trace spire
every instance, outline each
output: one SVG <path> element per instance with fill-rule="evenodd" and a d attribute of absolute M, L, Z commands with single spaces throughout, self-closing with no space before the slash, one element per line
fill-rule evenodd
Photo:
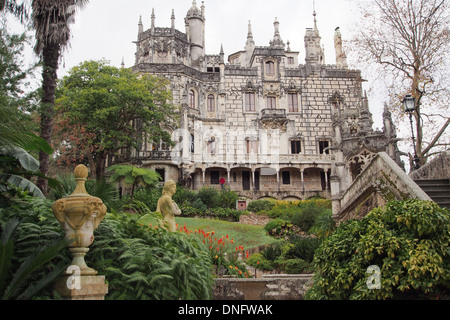
<path fill-rule="evenodd" d="M 155 15 L 154 8 L 152 8 L 151 22 L 151 26 L 152 34 L 154 34 L 155 24 Z"/>
<path fill-rule="evenodd" d="M 142 33 L 143 31 L 143 29 L 142 16 L 139 17 L 138 29 L 138 33 Z"/>
<path fill-rule="evenodd" d="M 174 30 L 175 28 L 175 18 L 174 9 L 172 9 L 171 22 L 171 29 Z"/>
<path fill-rule="evenodd" d="M 255 43 L 253 39 L 251 23 L 249 19 L 248 28 L 247 41 L 245 47 L 247 49 L 255 46 Z"/>
<path fill-rule="evenodd" d="M 270 41 L 270 46 L 275 48 L 284 49 L 285 46 L 281 38 L 279 30 L 279 23 L 277 19 L 278 18 L 275 18 L 274 25 L 274 37 L 272 41 Z"/>
<path fill-rule="evenodd" d="M 314 30 L 318 32 L 317 24 L 316 15 L 317 15 L 315 9 L 315 1 L 313 0 L 313 9 L 314 25 Z"/>
<path fill-rule="evenodd" d="M 220 53 L 220 62 L 223 63 L 224 63 L 224 55 L 223 44 L 221 44 Z"/>
<path fill-rule="evenodd" d="M 123 55 L 122 57 L 121 68 L 124 68 L 125 66 L 124 59 Z"/>

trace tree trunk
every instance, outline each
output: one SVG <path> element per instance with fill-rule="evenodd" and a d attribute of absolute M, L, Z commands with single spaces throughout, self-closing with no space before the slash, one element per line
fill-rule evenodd
<path fill-rule="evenodd" d="M 42 74 L 43 82 L 42 89 L 43 87 L 43 94 L 41 103 L 40 114 L 41 120 L 40 124 L 41 130 L 40 137 L 44 138 L 51 146 L 51 139 L 53 123 L 55 92 L 57 77 L 58 62 L 60 55 L 60 46 L 59 44 L 48 41 L 44 47 L 42 52 L 43 58 L 43 70 Z M 41 151 L 39 154 L 40 170 L 44 175 L 47 175 L 49 167 L 49 155 L 46 153 Z M 46 196 L 48 189 L 48 181 L 43 178 L 38 178 L 37 185 Z"/>
<path fill-rule="evenodd" d="M 99 181 L 104 179 L 105 173 L 106 163 L 107 153 L 103 151 L 98 153 L 97 158 L 95 171 L 96 175 L 96 180 Z"/>

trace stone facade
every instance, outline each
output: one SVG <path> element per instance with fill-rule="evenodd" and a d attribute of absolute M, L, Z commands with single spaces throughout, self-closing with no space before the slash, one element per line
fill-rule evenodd
<path fill-rule="evenodd" d="M 150 28 L 145 31 L 141 19 L 138 25 L 136 59 L 133 71 L 161 76 L 170 80 L 173 104 L 180 107 L 181 121 L 178 130 L 169 129 L 177 145 L 170 150 L 157 141 L 149 141 L 139 150 L 130 152 L 143 166 L 158 169 L 165 179 L 174 179 L 195 190 L 205 186 L 219 186 L 219 179 L 223 177 L 230 188 L 238 192 L 245 199 L 273 198 L 295 200 L 316 196 L 327 198 L 341 195 L 357 175 L 377 152 L 386 151 L 395 161 L 399 159 L 395 136 L 395 129 L 389 113 L 385 111 L 383 131 L 373 131 L 367 96 L 363 93 L 361 71 L 348 68 L 339 28 L 335 30 L 336 64 L 326 64 L 314 12 L 313 28 L 306 29 L 304 65 L 300 63 L 300 52 L 291 50 L 282 40 L 279 21 L 274 21 L 274 35 L 268 46 L 256 46 L 253 40 L 251 23 L 249 22 L 244 50 L 231 54 L 226 63 L 223 47 L 218 54 L 205 55 L 205 5 L 198 8 L 194 0 L 185 17 L 186 31 L 175 30 L 175 16 L 173 11 L 171 28 L 156 28 L 154 12 Z"/>

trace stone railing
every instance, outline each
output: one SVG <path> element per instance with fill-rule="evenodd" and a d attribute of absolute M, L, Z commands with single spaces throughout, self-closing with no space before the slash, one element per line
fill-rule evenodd
<path fill-rule="evenodd" d="M 272 275 L 262 278 L 252 278 L 248 279 L 238 278 L 216 278 L 213 290 L 213 299 L 218 300 L 302 300 L 306 292 L 312 285 L 313 274 L 303 274 L 301 275 Z"/>
<path fill-rule="evenodd" d="M 384 152 L 379 152 L 372 161 L 357 177 L 350 187 L 344 193 L 339 199 L 333 199 L 333 220 L 340 222 L 353 218 L 361 218 L 374 208 L 384 206 L 388 201 L 397 200 L 405 200 L 410 198 L 414 198 L 422 200 L 431 200 L 427 194 Z"/>
<path fill-rule="evenodd" d="M 428 179 L 450 179 L 450 151 L 447 151 L 440 154 L 434 158 L 425 165 L 409 174 L 410 177 L 415 180 Z"/>

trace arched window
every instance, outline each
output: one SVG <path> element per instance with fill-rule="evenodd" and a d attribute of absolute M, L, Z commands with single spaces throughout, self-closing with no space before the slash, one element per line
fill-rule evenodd
<path fill-rule="evenodd" d="M 207 111 L 210 112 L 214 112 L 216 111 L 215 104 L 215 96 L 213 94 L 209 94 L 207 98 Z"/>
<path fill-rule="evenodd" d="M 195 99 L 195 94 L 194 90 L 189 90 L 189 102 L 188 100 L 189 106 L 190 108 L 194 108 L 195 110 L 196 106 Z"/>

